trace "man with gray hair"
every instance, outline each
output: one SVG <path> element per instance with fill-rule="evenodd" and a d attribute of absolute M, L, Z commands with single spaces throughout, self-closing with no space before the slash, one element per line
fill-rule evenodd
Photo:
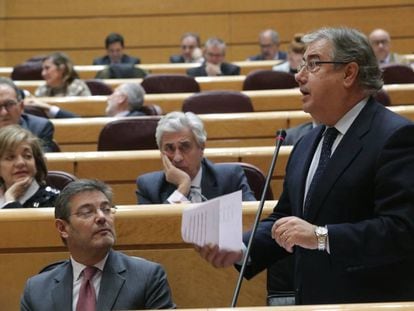
<path fill-rule="evenodd" d="M 233 192 L 242 189 L 242 201 L 256 201 L 255 197 L 249 186 L 243 170 L 241 166 L 232 164 L 216 166 L 204 157 L 204 150 L 207 137 L 203 124 L 199 117 L 190 112 L 171 112 L 160 119 L 156 131 L 156 141 L 160 150 L 164 171 L 153 172 L 139 176 L 137 180 L 137 196 L 138 204 L 155 204 L 189 202 L 199 202 Z"/>
<path fill-rule="evenodd" d="M 175 308 L 172 298 L 166 274 L 161 265 L 138 257 L 128 256 L 112 249 L 116 239 L 115 224 L 115 208 L 112 201 L 112 190 L 105 184 L 96 180 L 81 179 L 70 183 L 65 187 L 56 200 L 55 205 L 55 225 L 60 237 L 70 253 L 70 259 L 46 267 L 40 273 L 27 281 L 21 300 L 21 310 L 39 311 L 56 310 L 105 310 L 160 309 Z"/>
<path fill-rule="evenodd" d="M 146 114 L 140 110 L 143 106 L 144 102 L 145 91 L 140 84 L 136 83 L 123 83 L 117 87 L 114 91 L 107 99 L 107 103 L 106 112 L 107 116 L 123 117 L 124 116 L 142 116 Z"/>
<path fill-rule="evenodd" d="M 287 60 L 287 53 L 279 50 L 280 43 L 279 34 L 275 30 L 271 29 L 266 29 L 259 34 L 259 42 L 261 53 L 257 55 L 249 57 L 248 60 L 252 61 L 265 60 Z"/>
<path fill-rule="evenodd" d="M 187 74 L 194 77 L 201 76 L 211 76 L 234 75 L 240 75 L 240 67 L 229 63 L 225 62 L 226 45 L 224 41 L 218 38 L 213 37 L 208 39 L 205 44 L 204 51 L 204 58 L 205 60 L 201 66 L 195 68 L 191 68 L 187 70 Z"/>
<path fill-rule="evenodd" d="M 289 256 L 294 256 L 294 285 L 297 304 L 353 303 L 397 301 L 414 301 L 414 157 L 414 123 L 391 111 L 375 100 L 373 96 L 383 85 L 379 65 L 367 37 L 356 29 L 342 28 L 323 28 L 302 37 L 307 47 L 301 64 L 295 77 L 303 95 L 303 110 L 321 123 L 297 142 L 290 156 L 286 169 L 283 191 L 272 214 L 260 222 L 253 243 L 245 276 L 250 278 L 280 259 Z M 216 267 L 227 267 L 244 258 L 242 252 L 233 252 L 219 249 L 216 245 L 198 249 L 201 256 Z M 244 237 L 245 244 L 251 235 L 248 231 Z"/>

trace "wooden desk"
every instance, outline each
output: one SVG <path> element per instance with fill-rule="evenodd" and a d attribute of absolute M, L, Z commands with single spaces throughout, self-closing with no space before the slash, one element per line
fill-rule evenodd
<path fill-rule="evenodd" d="M 281 128 L 288 128 L 305 122 L 310 120 L 310 116 L 302 111 L 275 111 L 271 112 L 236 113 L 226 114 L 211 114 L 199 115 L 203 121 L 208 134 L 207 147 L 253 146 L 268 145 L 272 145 L 274 141 L 274 136 L 277 130 Z M 56 140 L 63 151 L 96 151 L 99 134 L 105 124 L 118 118 L 101 117 L 97 118 L 81 118 L 59 119 L 52 119 L 55 129 L 54 139 Z"/>
<path fill-rule="evenodd" d="M 159 63 L 157 64 L 140 64 L 135 66 L 146 71 L 151 74 L 186 74 L 187 69 L 201 66 L 197 63 Z M 262 69 L 270 70 L 274 68 L 272 67 L 282 62 L 279 60 L 268 60 L 264 61 L 240 61 L 231 63 L 240 67 L 240 73 L 243 75 L 247 75 L 249 72 Z M 75 69 L 81 79 L 92 79 L 96 77 L 97 72 L 102 70 L 106 67 L 103 65 L 76 65 Z M 0 76 L 6 77 L 10 77 L 14 67 L 0 67 Z"/>
<path fill-rule="evenodd" d="M 160 154 L 158 150 L 145 150 L 141 151 L 121 151 L 99 152 L 73 152 L 51 153 L 46 154 L 48 169 L 53 170 L 62 170 L 67 171 L 80 178 L 96 178 L 106 182 L 113 188 L 115 195 L 115 200 L 116 204 L 136 204 L 136 186 L 135 181 L 138 176 L 148 172 L 157 171 L 162 169 Z M 205 149 L 205 156 L 212 161 L 216 163 L 221 162 L 245 162 L 253 164 L 259 167 L 266 175 L 275 148 L 270 146 L 268 147 L 219 148 L 209 148 Z M 279 156 L 277 164 L 272 176 L 271 185 L 275 199 L 280 195 L 285 172 L 285 166 L 292 147 L 282 147 Z"/>
<path fill-rule="evenodd" d="M 138 256 L 161 263 L 167 272 L 175 303 L 181 308 L 198 307 L 224 307 L 229 306 L 238 275 L 237 271 L 233 268 L 221 269 L 215 269 L 207 263 L 193 250 L 192 246 L 183 242 L 180 234 L 182 210 L 186 205 L 146 205 L 144 206 L 120 206 L 116 214 L 116 223 L 117 239 L 115 248 L 133 256 Z M 53 208 L 42 208 L 40 209 L 24 209 L 0 210 L 0 234 L 2 238 L 0 242 L 0 274 L 2 278 L 0 292 L 1 310 L 18 310 L 20 296 L 23 290 L 26 280 L 31 276 L 36 274 L 44 266 L 55 261 L 68 258 L 68 254 L 59 237 L 54 225 Z M 253 280 L 244 282 L 239 301 L 240 306 L 264 305 L 266 292 L 265 275 L 263 273 Z M 243 206 L 243 222 L 244 230 L 248 229 L 252 223 L 259 202 L 245 202 Z M 268 201 L 265 206 L 264 215 L 269 215 L 276 201 Z"/>

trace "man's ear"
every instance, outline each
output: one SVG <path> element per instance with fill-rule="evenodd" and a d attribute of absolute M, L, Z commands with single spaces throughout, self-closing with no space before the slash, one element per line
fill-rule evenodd
<path fill-rule="evenodd" d="M 356 62 L 352 62 L 350 63 L 345 65 L 344 78 L 344 86 L 347 88 L 351 87 L 357 80 L 357 79 L 359 72 L 359 66 Z"/>
<path fill-rule="evenodd" d="M 57 230 L 58 230 L 60 235 L 62 239 L 67 239 L 69 235 L 67 229 L 68 223 L 64 220 L 60 219 L 56 219 L 55 222 L 55 226 Z"/>

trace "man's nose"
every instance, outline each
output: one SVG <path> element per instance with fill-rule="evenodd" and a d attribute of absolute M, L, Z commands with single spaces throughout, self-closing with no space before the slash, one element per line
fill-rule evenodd
<path fill-rule="evenodd" d="M 173 160 L 174 162 L 178 162 L 182 161 L 183 157 L 181 152 L 178 148 L 174 151 Z"/>
<path fill-rule="evenodd" d="M 6 110 L 5 106 L 1 105 L 0 108 L 0 115 L 7 115 L 8 113 L 7 108 Z"/>

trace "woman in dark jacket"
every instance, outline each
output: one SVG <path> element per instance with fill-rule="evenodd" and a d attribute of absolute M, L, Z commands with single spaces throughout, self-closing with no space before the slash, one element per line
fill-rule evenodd
<path fill-rule="evenodd" d="M 39 139 L 30 132 L 17 125 L 10 125 L 0 129 L 0 208 L 52 207 L 59 192 L 58 190 L 46 185 L 47 168 Z"/>

